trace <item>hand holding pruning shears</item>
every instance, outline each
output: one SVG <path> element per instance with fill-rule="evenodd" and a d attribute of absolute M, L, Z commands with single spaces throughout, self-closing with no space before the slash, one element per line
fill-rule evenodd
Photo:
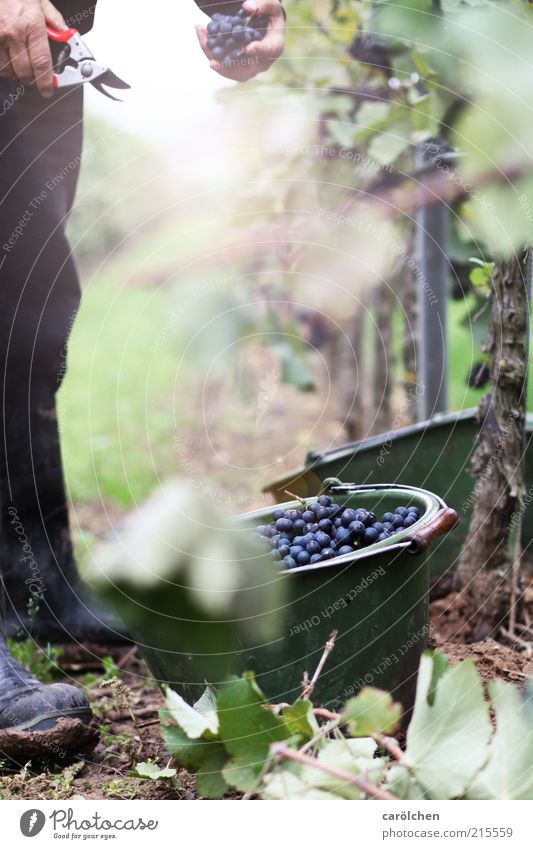
<path fill-rule="evenodd" d="M 76 30 L 66 26 L 61 15 L 48 0 L 0 0 L 0 76 L 17 78 L 28 84 L 35 84 L 43 97 L 51 97 L 55 89 L 68 88 L 90 82 L 101 93 L 116 100 L 104 87 L 103 83 L 111 88 L 126 89 L 130 86 L 116 76 L 107 66 L 99 64 Z"/>

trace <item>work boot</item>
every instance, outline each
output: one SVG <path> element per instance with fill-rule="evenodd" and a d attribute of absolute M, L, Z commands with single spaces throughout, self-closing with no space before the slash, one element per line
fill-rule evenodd
<path fill-rule="evenodd" d="M 99 605 L 79 578 L 74 560 L 65 492 L 54 396 L 50 392 L 32 390 L 29 394 L 30 406 L 6 409 L 4 430 L 5 450 L 0 451 L 0 499 L 2 514 L 1 562 L 6 600 L 6 635 L 12 637 L 32 635 L 38 642 L 55 642 L 76 641 L 82 643 L 123 644 L 130 641 L 119 619 Z"/>
<path fill-rule="evenodd" d="M 92 721 L 92 713 L 83 692 L 72 685 L 60 683 L 43 684 L 31 676 L 10 654 L 4 637 L 0 634 L 0 756 L 9 757 L 25 764 L 29 758 L 53 758 L 59 754 L 62 758 L 68 753 L 80 753 L 90 751 L 98 741 L 98 733 Z"/>

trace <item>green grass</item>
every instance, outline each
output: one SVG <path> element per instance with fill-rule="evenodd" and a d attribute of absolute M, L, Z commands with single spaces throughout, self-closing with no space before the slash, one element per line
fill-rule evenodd
<path fill-rule="evenodd" d="M 166 476 L 176 471 L 177 466 L 170 438 L 173 429 L 172 394 L 177 359 L 174 346 L 166 343 L 155 349 L 168 311 L 168 293 L 149 289 L 120 290 L 103 281 L 93 284 L 85 294 L 70 344 L 68 372 L 58 398 L 58 406 L 69 495 L 74 500 L 110 500 L 121 506 L 127 506 L 148 494 L 156 483 L 156 470 L 164 470 Z"/>
<path fill-rule="evenodd" d="M 125 508 L 146 497 L 160 481 L 179 473 L 179 461 L 172 439 L 187 398 L 183 388 L 186 367 L 180 365 L 181 353 L 192 330 L 190 316 L 175 319 L 172 314 L 179 306 L 180 300 L 202 283 L 201 275 L 186 272 L 186 284 L 175 281 L 170 286 L 142 286 L 143 268 L 152 285 L 154 269 L 165 279 L 165 270 L 179 264 L 179 257 L 172 262 L 169 231 L 165 228 L 130 247 L 108 265 L 86 291 L 70 343 L 69 370 L 58 397 L 59 414 L 68 489 L 71 500 L 85 502 L 104 501 Z M 472 307 L 468 302 L 451 302 L 449 311 L 450 369 L 449 393 L 450 409 L 458 410 L 478 405 L 482 392 L 466 387 L 465 379 L 471 365 L 479 359 L 479 347 L 467 318 Z M 202 323 L 217 306 L 212 302 L 192 302 L 191 315 Z M 394 347 L 397 361 L 401 334 L 399 325 L 394 327 Z M 364 352 L 372 350 L 371 341 L 365 331 Z M 211 343 L 219 350 L 228 340 L 212 339 Z M 530 409 L 533 409 L 533 379 L 530 375 Z M 398 363 L 395 367 L 395 380 L 402 379 Z M 228 328 L 228 333 L 238 332 L 237 328 Z M 135 276 L 135 285 L 130 285 L 131 276 Z M 177 242 L 173 251 L 180 253 Z"/>

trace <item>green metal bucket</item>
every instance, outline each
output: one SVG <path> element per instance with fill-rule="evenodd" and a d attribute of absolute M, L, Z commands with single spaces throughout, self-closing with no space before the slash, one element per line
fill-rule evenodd
<path fill-rule="evenodd" d="M 421 654 L 428 644 L 428 595 L 430 564 L 430 544 L 455 525 L 458 515 L 433 493 L 415 487 L 391 485 L 363 486 L 325 481 L 325 491 L 338 503 L 356 508 L 362 506 L 380 514 L 400 506 L 417 506 L 421 515 L 417 523 L 386 541 L 374 544 L 356 553 L 280 573 L 287 582 L 286 628 L 282 637 L 266 645 L 246 645 L 232 657 L 233 672 L 254 671 L 260 687 L 272 703 L 292 702 L 301 691 L 304 671 L 311 677 L 319 662 L 331 632 L 336 631 L 335 646 L 318 679 L 313 695 L 315 703 L 334 710 L 364 686 L 370 685 L 391 691 L 407 712 L 414 703 L 417 670 Z M 169 683 L 186 698 L 193 700 L 200 695 L 206 683 L 192 654 L 161 652 L 149 647 L 151 634 L 134 634 L 143 647 L 143 653 L 153 673 L 158 679 Z M 274 506 L 241 515 L 235 522 L 244 527 L 252 527 L 270 521 Z M 298 506 L 298 502 L 289 502 L 284 507 Z"/>

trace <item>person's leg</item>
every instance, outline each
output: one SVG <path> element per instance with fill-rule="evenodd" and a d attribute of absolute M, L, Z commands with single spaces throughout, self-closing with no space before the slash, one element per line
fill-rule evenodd
<path fill-rule="evenodd" d="M 47 640 L 124 641 L 113 625 L 110 629 L 102 613 L 94 614 L 80 585 L 73 558 L 63 480 L 54 397 L 65 372 L 66 344 L 80 300 L 78 276 L 65 233 L 66 218 L 72 204 L 81 157 L 82 127 L 82 92 L 79 88 L 56 96 L 52 101 L 45 101 L 30 87 L 18 97 L 18 83 L 4 80 L 0 82 L 0 346 L 2 403 L 0 459 L 1 558 L 8 634 L 30 629 L 32 636 Z"/>
<path fill-rule="evenodd" d="M 70 613 L 76 604 L 69 586 L 75 579 L 60 456 L 54 396 L 64 370 L 64 348 L 79 302 L 79 284 L 64 232 L 64 221 L 72 202 L 81 143 L 81 91 L 71 91 L 67 97 L 46 103 L 32 90 L 22 94 L 20 84 L 0 81 L 0 206 L 0 380 L 2 411 L 0 422 L 0 506 L 1 528 L 0 551 L 0 753 L 16 760 L 49 755 L 59 743 L 64 752 L 93 747 L 96 737 L 91 721 L 91 710 L 82 690 L 67 684 L 42 685 L 11 657 L 6 640 L 6 609 L 10 611 L 13 629 L 28 623 L 28 609 L 36 611 L 35 624 L 61 631 L 62 608 Z"/>

